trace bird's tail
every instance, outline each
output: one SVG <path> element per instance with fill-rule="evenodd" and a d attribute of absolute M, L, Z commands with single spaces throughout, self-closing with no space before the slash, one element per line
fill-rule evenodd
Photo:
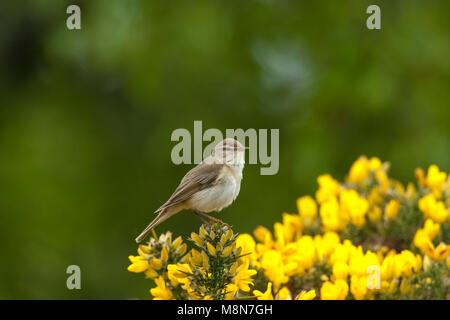
<path fill-rule="evenodd" d="M 136 239 L 136 242 L 139 243 L 151 232 L 151 230 L 174 214 L 179 211 L 178 208 L 169 207 L 162 210 L 161 210 L 157 216 L 144 230 Z"/>

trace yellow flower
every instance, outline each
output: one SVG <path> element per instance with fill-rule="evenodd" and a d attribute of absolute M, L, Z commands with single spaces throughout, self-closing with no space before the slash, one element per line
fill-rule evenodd
<path fill-rule="evenodd" d="M 158 277 L 158 273 L 153 269 L 152 268 L 148 268 L 144 273 L 146 278 L 148 278 L 153 279 Z"/>
<path fill-rule="evenodd" d="M 339 261 L 341 261 L 348 264 L 349 261 L 351 256 L 355 255 L 357 250 L 355 246 L 352 244 L 350 240 L 346 239 L 342 244 L 338 244 L 333 252 L 330 257 L 330 263 L 333 265 Z"/>
<path fill-rule="evenodd" d="M 337 279 L 333 285 L 333 283 L 328 281 L 323 284 L 320 290 L 321 298 L 323 300 L 343 300 L 347 297 L 348 291 L 348 286 L 347 282 L 341 279 Z"/>
<path fill-rule="evenodd" d="M 326 201 L 333 197 L 337 197 L 340 191 L 340 187 L 338 182 L 331 177 L 331 175 L 327 174 L 326 175 L 322 175 L 318 177 L 317 181 L 319 185 L 319 189 L 316 193 L 316 197 L 317 201 L 321 204 Z"/>
<path fill-rule="evenodd" d="M 316 258 L 315 260 L 320 262 L 321 260 L 325 258 L 326 259 L 330 256 L 340 242 L 340 238 L 338 234 L 335 232 L 333 232 L 329 231 L 331 232 L 325 232 L 324 236 L 318 235 L 317 234 L 314 238 L 314 246 L 316 250 Z"/>
<path fill-rule="evenodd" d="M 344 228 L 344 226 L 340 219 L 339 214 L 339 205 L 336 197 L 332 197 L 320 206 L 320 215 L 324 231 L 342 231 Z"/>
<path fill-rule="evenodd" d="M 385 213 L 387 218 L 391 220 L 395 219 L 397 217 L 400 207 L 400 202 L 397 200 L 391 199 L 393 200 L 390 200 L 385 209 Z"/>
<path fill-rule="evenodd" d="M 274 250 L 269 250 L 263 253 L 261 260 L 261 266 L 264 270 L 264 275 L 274 284 L 275 290 L 279 288 L 280 285 L 286 283 L 289 279 L 287 275 L 285 274 L 282 259 L 281 252 Z"/>
<path fill-rule="evenodd" d="M 150 292 L 154 298 L 154 300 L 169 300 L 173 299 L 173 296 L 171 290 L 167 288 L 164 278 L 161 276 L 154 280 L 157 286 L 154 288 L 150 289 Z"/>
<path fill-rule="evenodd" d="M 380 169 L 376 171 L 375 175 L 377 180 L 379 184 L 379 192 L 383 195 L 387 192 L 389 185 L 389 180 L 387 176 L 386 172 L 381 169 Z"/>
<path fill-rule="evenodd" d="M 289 241 L 288 236 L 285 232 L 285 230 L 282 224 L 278 222 L 277 221 L 274 225 L 274 234 L 277 241 L 276 242 L 277 248 L 279 249 L 283 248 L 288 241 Z"/>
<path fill-rule="evenodd" d="M 143 257 L 141 256 L 133 256 L 131 255 L 128 257 L 132 264 L 128 266 L 127 270 L 131 272 L 138 273 L 144 272 L 149 268 L 149 264 L 147 260 L 143 260 Z"/>
<path fill-rule="evenodd" d="M 403 197 L 405 196 L 405 190 L 404 185 L 397 181 L 394 181 L 393 184 L 393 188 L 398 194 L 399 195 Z"/>
<path fill-rule="evenodd" d="M 407 186 L 406 197 L 409 199 L 414 199 L 416 195 L 416 192 L 415 187 L 413 183 L 409 182 Z"/>
<path fill-rule="evenodd" d="M 402 295 L 405 295 L 409 293 L 411 289 L 411 285 L 409 284 L 407 279 L 405 278 L 403 278 L 400 285 L 400 291 Z"/>
<path fill-rule="evenodd" d="M 161 269 L 163 265 L 161 260 L 156 258 L 154 258 L 149 261 L 150 266 L 154 269 L 157 270 Z"/>
<path fill-rule="evenodd" d="M 383 198 L 379 187 L 377 186 L 376 186 L 371 189 L 369 194 L 368 199 L 370 205 L 376 205 L 378 206 L 382 204 L 383 202 Z"/>
<path fill-rule="evenodd" d="M 368 164 L 369 170 L 374 171 L 380 169 L 382 167 L 382 163 L 380 159 L 376 157 L 371 157 L 369 161 L 369 166 Z"/>
<path fill-rule="evenodd" d="M 353 163 L 350 169 L 348 180 L 351 182 L 358 184 L 361 184 L 368 178 L 369 174 L 369 164 L 368 160 L 365 156 L 361 156 L 360 158 Z"/>
<path fill-rule="evenodd" d="M 314 220 L 317 214 L 318 208 L 317 210 L 317 205 L 314 199 L 310 196 L 304 196 L 297 199 L 297 206 L 300 216 L 304 222 L 306 226 L 310 226 Z"/>
<path fill-rule="evenodd" d="M 424 187 L 426 186 L 426 182 L 424 170 L 421 168 L 416 168 L 414 172 L 420 186 Z"/>
<path fill-rule="evenodd" d="M 168 277 L 171 282 L 172 285 L 175 286 L 179 284 L 179 283 L 183 284 L 188 282 L 188 276 L 192 274 L 192 270 L 188 264 L 183 264 L 177 263 L 179 264 L 170 264 L 167 266 L 168 272 Z"/>
<path fill-rule="evenodd" d="M 417 272 L 420 270 L 422 262 L 419 255 L 415 256 L 410 250 L 404 250 L 400 254 L 395 255 L 395 268 L 394 273 L 395 277 L 404 276 L 408 277 L 412 275 L 413 272 Z"/>
<path fill-rule="evenodd" d="M 359 196 L 359 194 L 354 190 L 342 190 L 340 197 L 341 209 L 344 214 L 349 216 L 351 220 L 352 224 L 356 225 L 356 226 L 360 227 L 364 226 L 365 222 L 365 215 L 368 209 L 369 205 L 367 200 Z"/>
<path fill-rule="evenodd" d="M 427 187 L 431 189 L 436 197 L 440 197 L 442 193 L 442 189 L 444 185 L 447 175 L 445 172 L 440 172 L 438 166 L 434 165 L 429 166 L 427 175 L 426 179 L 426 183 Z"/>
<path fill-rule="evenodd" d="M 238 248 L 242 248 L 242 255 L 249 255 L 254 253 L 256 244 L 253 238 L 250 234 L 239 234 L 236 239 L 236 247 Z"/>
<path fill-rule="evenodd" d="M 428 241 L 426 246 L 425 249 L 425 254 L 431 259 L 438 262 L 443 261 L 449 256 L 450 250 L 450 246 L 445 244 L 442 242 L 436 247 L 434 247 L 433 243 L 430 241 Z"/>
<path fill-rule="evenodd" d="M 339 235 L 335 232 L 325 232 L 325 234 L 323 235 L 321 244 L 325 251 L 325 255 L 327 256 L 335 249 L 336 245 L 340 243 L 340 239 Z"/>
<path fill-rule="evenodd" d="M 425 254 L 423 261 L 423 268 L 426 272 L 432 264 L 432 260 L 426 255 Z"/>
<path fill-rule="evenodd" d="M 340 279 L 347 280 L 349 269 L 348 265 L 345 262 L 341 261 L 337 261 L 333 266 L 333 275 L 334 275 L 336 279 Z"/>
<path fill-rule="evenodd" d="M 253 295 L 257 297 L 257 300 L 273 300 L 272 289 L 272 284 L 270 281 L 267 286 L 267 288 L 265 292 L 263 294 L 262 292 L 258 290 L 254 290 L 253 293 Z"/>
<path fill-rule="evenodd" d="M 300 234 L 303 228 L 302 222 L 300 216 L 297 214 L 291 214 L 283 213 L 282 218 L 283 218 L 283 222 L 282 227 L 285 241 L 288 242 L 292 241 L 294 238 Z"/>
<path fill-rule="evenodd" d="M 431 240 L 433 240 L 440 230 L 440 224 L 438 223 L 434 223 L 433 220 L 429 219 L 428 218 L 425 222 L 423 230 L 427 237 Z"/>
<path fill-rule="evenodd" d="M 349 262 L 349 275 L 357 275 L 362 276 L 367 274 L 368 267 L 374 265 L 379 266 L 378 256 L 373 252 L 369 250 L 364 255 L 362 251 L 362 247 L 358 247 L 358 252 L 350 257 Z"/>
<path fill-rule="evenodd" d="M 256 270 L 248 269 L 249 265 L 248 261 L 246 261 L 246 262 L 239 267 L 238 266 L 237 273 L 233 280 L 234 284 L 241 290 L 245 292 L 249 292 L 251 290 L 250 289 L 249 285 L 253 285 L 253 281 L 252 276 L 256 274 L 257 272 Z"/>
<path fill-rule="evenodd" d="M 308 236 L 302 236 L 300 239 L 293 243 L 288 244 L 282 251 L 282 255 L 284 272 L 285 276 L 302 275 L 305 269 L 312 267 L 316 252 L 315 249 L 314 242 L 311 236 L 307 235 Z M 274 286 L 277 288 L 277 285 Z"/>
<path fill-rule="evenodd" d="M 353 275 L 351 278 L 351 283 L 350 288 L 351 292 L 356 300 L 360 300 L 364 299 L 367 293 L 367 281 L 366 277 L 362 276 Z"/>
<path fill-rule="evenodd" d="M 394 277 L 395 267 L 395 253 L 393 250 L 392 253 L 388 254 L 385 258 L 382 263 L 380 273 L 382 281 L 383 280 L 390 280 Z"/>
<path fill-rule="evenodd" d="M 426 234 L 424 230 L 425 229 L 418 229 L 415 234 L 413 241 L 413 244 L 418 248 L 422 251 L 421 252 L 425 254 L 426 250 L 427 250 L 428 244 L 431 240 Z"/>
<path fill-rule="evenodd" d="M 138 250 L 139 255 L 142 257 L 149 258 L 150 256 L 150 248 L 147 246 L 143 245 L 139 245 Z"/>
<path fill-rule="evenodd" d="M 257 240 L 258 241 L 262 243 L 272 243 L 272 241 L 273 241 L 271 232 L 266 228 L 262 226 L 258 226 L 254 231 L 254 235 Z"/>
<path fill-rule="evenodd" d="M 312 300 L 316 297 L 316 293 L 315 290 L 311 290 L 307 291 L 303 290 L 305 291 L 301 291 L 298 295 L 295 300 Z"/>
<path fill-rule="evenodd" d="M 239 290 L 239 287 L 234 284 L 235 283 L 231 283 L 227 285 L 225 289 L 226 294 L 225 297 L 226 300 L 231 300 Z"/>
<path fill-rule="evenodd" d="M 419 208 L 424 214 L 425 218 L 432 218 L 435 222 L 442 223 L 446 221 L 450 213 L 445 207 L 443 201 L 436 201 L 436 200 L 433 194 L 429 194 L 419 199 L 418 204 Z"/>
<path fill-rule="evenodd" d="M 238 261 L 236 261 L 231 267 L 229 271 L 230 274 L 234 275 L 237 271 L 237 270 L 240 265 Z"/>
<path fill-rule="evenodd" d="M 286 287 L 282 287 L 278 292 L 275 298 L 275 300 L 292 300 L 292 297 L 290 292 L 288 288 Z"/>
<path fill-rule="evenodd" d="M 412 285 L 414 277 L 421 269 L 428 270 L 437 262 L 444 261 L 450 268 L 450 246 L 442 242 L 435 246 L 432 240 L 447 230 L 447 225 L 450 221 L 450 177 L 435 165 L 430 166 L 426 175 L 421 168 L 415 170 L 420 186 L 416 191 L 412 183 L 405 185 L 387 176 L 389 163 L 383 163 L 377 158 L 367 158 L 362 156 L 351 166 L 346 184 L 342 186 L 328 174 L 319 176 L 317 180 L 319 187 L 314 197 L 302 196 L 297 199 L 298 214 L 282 213 L 282 221 L 274 224 L 273 233 L 261 225 L 254 230 L 254 236 L 247 234 L 236 235 L 228 228 L 216 224 L 202 225 L 197 233 L 193 232 L 190 237 L 198 251 L 192 248 L 186 255 L 187 247 L 181 236 L 173 240 L 171 231 L 150 239 L 148 245 L 139 245 L 138 256 L 129 256 L 130 263 L 128 271 L 143 274 L 148 278 L 154 279 L 156 286 L 149 291 L 155 299 L 212 299 L 216 298 L 237 299 L 253 294 L 258 300 L 274 299 L 279 300 L 290 300 L 294 297 L 289 288 L 299 279 L 305 279 L 319 271 L 320 299 L 346 299 L 348 295 L 358 300 L 376 298 L 376 293 L 406 294 L 419 285 Z M 353 226 L 360 228 L 365 227 L 367 214 L 374 232 L 384 230 L 386 221 L 396 219 L 403 208 L 403 202 L 408 208 L 417 205 L 425 218 L 422 228 L 417 229 L 411 244 L 420 250 L 420 255 L 406 249 L 399 253 L 383 245 L 375 245 L 373 251 L 365 249 L 361 245 L 355 246 L 349 239 L 341 240 L 338 232 L 346 231 L 347 226 L 351 224 L 349 232 L 353 231 Z M 254 276 L 261 273 L 268 282 L 265 292 L 254 290 Z M 308 300 L 316 298 L 316 290 L 301 291 L 295 296 L 295 300 Z M 331 268 L 331 275 L 320 273 L 324 264 Z M 380 278 L 373 282 L 374 278 L 368 273 L 380 270 Z M 382 286 L 372 290 L 370 285 L 378 283 Z M 226 274 L 222 276 L 218 268 L 223 268 Z M 301 235 L 305 226 L 307 234 Z"/>
<path fill-rule="evenodd" d="M 450 216 L 450 210 L 447 210 L 444 206 L 444 205 L 443 201 L 438 201 L 434 210 L 430 212 L 430 217 L 435 221 L 440 223 L 444 223 Z"/>
<path fill-rule="evenodd" d="M 369 212 L 368 214 L 369 218 L 372 222 L 377 222 L 381 220 L 382 214 L 381 210 L 378 206 L 374 206 Z"/>
<path fill-rule="evenodd" d="M 326 274 L 322 274 L 320 278 L 321 281 L 326 282 L 324 281 L 329 281 L 330 280 L 328 276 Z"/>

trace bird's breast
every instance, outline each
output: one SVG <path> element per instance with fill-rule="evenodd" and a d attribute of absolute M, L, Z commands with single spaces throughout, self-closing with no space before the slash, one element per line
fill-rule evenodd
<path fill-rule="evenodd" d="M 219 211 L 228 206 L 232 203 L 237 196 L 239 192 L 240 188 L 240 184 L 232 174 L 224 174 L 216 184 L 204 189 L 197 192 L 189 199 L 188 205 L 193 209 L 203 212 Z"/>

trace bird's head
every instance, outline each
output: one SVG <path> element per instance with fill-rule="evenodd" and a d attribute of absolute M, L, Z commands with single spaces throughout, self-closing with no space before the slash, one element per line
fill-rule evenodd
<path fill-rule="evenodd" d="M 212 157 L 217 161 L 230 165 L 239 166 L 245 164 L 245 150 L 248 150 L 250 148 L 245 147 L 238 141 L 232 138 L 226 138 L 220 142 L 216 145 L 212 152 Z"/>

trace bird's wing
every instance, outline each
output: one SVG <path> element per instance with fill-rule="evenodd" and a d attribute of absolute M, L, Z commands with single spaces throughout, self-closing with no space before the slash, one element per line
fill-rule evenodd
<path fill-rule="evenodd" d="M 209 164 L 207 165 L 198 165 L 192 169 L 185 175 L 177 188 L 170 198 L 156 211 L 156 213 L 160 212 L 165 209 L 174 205 L 180 204 L 188 199 L 194 194 L 199 191 L 204 189 L 209 186 L 216 184 L 220 179 L 226 166 L 222 164 Z"/>

